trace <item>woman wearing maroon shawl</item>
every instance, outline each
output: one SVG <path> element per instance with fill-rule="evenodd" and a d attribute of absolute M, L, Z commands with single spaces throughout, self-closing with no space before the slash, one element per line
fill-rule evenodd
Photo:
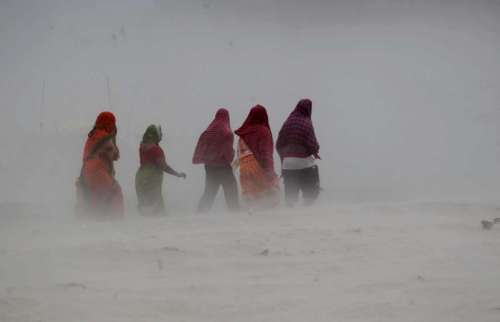
<path fill-rule="evenodd" d="M 239 205 L 237 185 L 231 165 L 234 157 L 234 136 L 230 127 L 230 120 L 229 113 L 226 109 L 222 108 L 216 112 L 215 118 L 208 127 L 201 135 L 198 141 L 193 157 L 193 164 L 204 164 L 206 173 L 205 188 L 203 195 L 200 200 L 198 206 L 198 212 L 204 212 L 209 210 L 212 206 L 220 186 L 222 186 L 228 209 L 234 211 L 239 210 Z"/>
<path fill-rule="evenodd" d="M 282 165 L 282 174 L 284 179 L 285 191 L 285 198 L 288 206 L 292 206 L 296 203 L 300 190 L 306 204 L 310 205 L 316 200 L 320 193 L 319 172 L 315 160 L 320 159 L 319 154 L 319 148 L 311 118 L 312 108 L 312 102 L 308 99 L 302 99 L 298 103 L 295 109 L 290 115 L 280 130 L 276 146 Z"/>
<path fill-rule="evenodd" d="M 238 144 L 238 158 L 240 169 L 240 180 L 243 196 L 250 206 L 267 207 L 272 207 L 278 205 L 279 199 L 277 192 L 279 189 L 277 176 L 274 170 L 273 146 L 273 140 L 266 109 L 262 105 L 257 105 L 251 109 L 247 118 L 241 127 L 235 132 L 240 138 Z"/>
<path fill-rule="evenodd" d="M 114 177 L 114 168 L 113 163 L 119 159 L 119 151 L 116 145 L 116 135 L 117 133 L 115 116 L 109 112 L 102 112 L 97 118 L 94 127 L 89 133 L 85 145 L 83 155 L 83 164 L 80 177 L 77 182 L 77 209 L 79 212 L 104 215 L 123 215 L 124 209 L 122 192 L 119 184 Z"/>

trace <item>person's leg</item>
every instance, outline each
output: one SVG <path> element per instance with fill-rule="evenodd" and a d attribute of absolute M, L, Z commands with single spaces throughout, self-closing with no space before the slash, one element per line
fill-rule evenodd
<path fill-rule="evenodd" d="M 306 169 L 301 170 L 301 175 L 300 184 L 305 205 L 307 206 L 311 205 L 316 201 L 319 196 L 320 192 L 320 187 L 319 170 L 318 166 L 314 166 Z"/>
<path fill-rule="evenodd" d="M 218 191 L 219 187 L 219 183 L 217 179 L 216 171 L 213 167 L 205 166 L 206 176 L 205 185 L 205 189 L 203 194 L 199 202 L 197 212 L 205 212 L 211 209 Z"/>
<path fill-rule="evenodd" d="M 298 199 L 299 192 L 299 188 L 298 175 L 300 170 L 282 170 L 284 180 L 285 200 L 287 207 L 293 207 L 296 203 Z"/>
<path fill-rule="evenodd" d="M 222 186 L 223 186 L 224 194 L 227 206 L 229 210 L 233 211 L 237 211 L 240 209 L 238 192 L 237 183 L 231 166 L 228 166 L 221 169 L 220 177 Z"/>

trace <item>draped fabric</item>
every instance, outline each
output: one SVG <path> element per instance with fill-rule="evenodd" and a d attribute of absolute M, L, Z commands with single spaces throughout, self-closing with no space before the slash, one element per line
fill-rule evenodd
<path fill-rule="evenodd" d="M 140 159 L 140 166 L 151 165 L 155 166 L 163 171 L 166 167 L 166 161 L 165 154 L 163 150 L 159 145 L 155 144 L 141 144 L 139 149 Z"/>
<path fill-rule="evenodd" d="M 161 128 L 151 124 L 144 133 L 142 142 L 139 149 L 140 159 L 140 166 L 135 177 L 135 185 L 138 202 L 139 211 L 143 214 L 158 214 L 164 212 L 164 202 L 162 192 L 162 188 L 164 173 L 163 173 L 166 168 L 166 162 L 164 150 L 158 145 L 162 138 Z"/>
<path fill-rule="evenodd" d="M 276 176 L 274 169 L 274 164 L 273 151 L 274 145 L 271 130 L 269 124 L 268 115 L 266 110 L 262 105 L 257 105 L 250 110 L 249 114 L 241 127 L 235 132 L 245 143 L 251 151 L 253 155 L 268 177 L 274 179 Z"/>
<path fill-rule="evenodd" d="M 100 147 L 97 151 L 86 159 L 83 166 L 80 182 L 83 188 L 81 192 L 84 196 L 84 207 L 87 212 L 105 214 L 123 215 L 124 211 L 124 205 L 122 191 L 120 185 L 114 178 L 113 163 L 112 157 L 114 153 L 115 146 L 111 139 L 107 139 Z"/>
<path fill-rule="evenodd" d="M 89 133 L 84 147 L 83 156 L 84 161 L 99 148 L 99 145 L 103 143 L 108 138 L 112 137 L 115 143 L 115 139 L 117 132 L 116 123 L 116 119 L 114 115 L 110 112 L 101 112 L 98 116 L 92 129 Z M 116 161 L 119 157 L 119 152 L 117 148 L 117 153 L 115 157 Z"/>
<path fill-rule="evenodd" d="M 165 154 L 163 150 L 159 144 L 162 139 L 162 131 L 160 126 L 150 125 L 146 130 L 139 148 L 140 162 L 140 166 L 151 165 L 158 167 L 162 172 L 166 167 L 166 161 Z"/>
<path fill-rule="evenodd" d="M 268 176 L 255 157 L 243 140 L 240 138 L 238 145 L 239 152 L 240 180 L 242 194 L 247 201 L 260 199 L 270 192 L 277 183 L 277 181 L 272 179 Z"/>
<path fill-rule="evenodd" d="M 85 165 L 84 170 L 84 176 L 87 187 L 89 191 L 87 202 L 88 202 L 88 210 L 104 214 L 108 214 L 123 215 L 124 207 L 123 197 L 121 187 L 112 175 L 109 165 L 103 160 L 99 158 L 90 159 Z"/>
<path fill-rule="evenodd" d="M 98 116 L 92 129 L 89 133 L 84 147 L 82 168 L 76 184 L 77 192 L 77 210 L 82 213 L 96 213 L 104 215 L 112 214 L 117 215 L 123 215 L 124 211 L 123 197 L 120 185 L 114 178 L 114 168 L 113 164 L 119 157 L 119 151 L 116 145 L 116 118 L 111 112 L 103 112 Z"/>
<path fill-rule="evenodd" d="M 276 147 L 282 161 L 287 157 L 296 157 L 303 158 L 311 156 L 319 157 L 319 145 L 315 133 L 311 118 L 312 110 L 312 102 L 308 99 L 303 99 L 298 102 L 296 107 L 285 122 L 280 130 L 276 144 Z"/>
<path fill-rule="evenodd" d="M 205 131 L 200 135 L 192 160 L 193 164 L 203 164 L 213 166 L 230 165 L 234 157 L 234 150 L 233 146 L 234 142 L 234 136 L 230 127 L 230 122 L 229 113 L 226 109 L 222 108 L 217 111 L 214 119 Z"/>
<path fill-rule="evenodd" d="M 164 201 L 162 192 L 162 188 L 164 175 L 162 170 L 152 164 L 145 164 L 138 169 L 135 179 L 135 185 L 138 202 L 138 208 L 141 213 L 146 214 L 157 214 L 164 211 Z"/>

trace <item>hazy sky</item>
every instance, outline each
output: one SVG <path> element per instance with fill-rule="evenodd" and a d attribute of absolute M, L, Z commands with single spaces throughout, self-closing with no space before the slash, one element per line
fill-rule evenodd
<path fill-rule="evenodd" d="M 299 98 L 310 97 L 314 104 L 313 117 L 320 143 L 323 160 L 320 164 L 325 195 L 339 201 L 382 201 L 422 199 L 493 200 L 500 195 L 499 147 L 498 134 L 500 111 L 500 1 L 401 1 L 391 0 L 299 1 L 295 0 L 255 1 L 165 1 L 161 0 L 59 1 L 0 0 L 0 96 L 2 101 L 0 126 L 0 168 L 2 200 L 39 199 L 41 189 L 45 199 L 71 199 L 72 185 L 81 165 L 79 160 L 85 135 L 100 110 L 110 108 L 118 115 L 123 158 L 118 166 L 118 177 L 133 204 L 133 176 L 138 163 L 137 146 L 140 135 L 149 123 L 162 123 L 167 137 L 163 144 L 172 165 L 191 175 L 187 183 L 168 179 L 168 199 L 196 201 L 201 193 L 202 168 L 189 165 L 196 139 L 211 119 L 218 106 L 230 108 L 233 128 L 239 126 L 251 106 L 259 102 L 268 108 L 274 135 Z M 55 188 L 47 192 L 43 185 Z M 40 121 L 44 127 L 40 136 Z"/>

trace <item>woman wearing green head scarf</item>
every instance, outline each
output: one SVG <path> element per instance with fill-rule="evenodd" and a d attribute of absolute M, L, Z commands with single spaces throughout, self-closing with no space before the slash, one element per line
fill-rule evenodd
<path fill-rule="evenodd" d="M 186 178 L 186 174 L 181 172 L 177 172 L 166 163 L 165 154 L 159 144 L 162 138 L 161 126 L 150 125 L 145 132 L 140 147 L 140 167 L 137 172 L 135 180 L 135 184 L 138 201 L 138 209 L 144 215 L 151 215 L 164 213 L 164 203 L 162 194 L 163 172 L 167 173 L 180 178 Z"/>

